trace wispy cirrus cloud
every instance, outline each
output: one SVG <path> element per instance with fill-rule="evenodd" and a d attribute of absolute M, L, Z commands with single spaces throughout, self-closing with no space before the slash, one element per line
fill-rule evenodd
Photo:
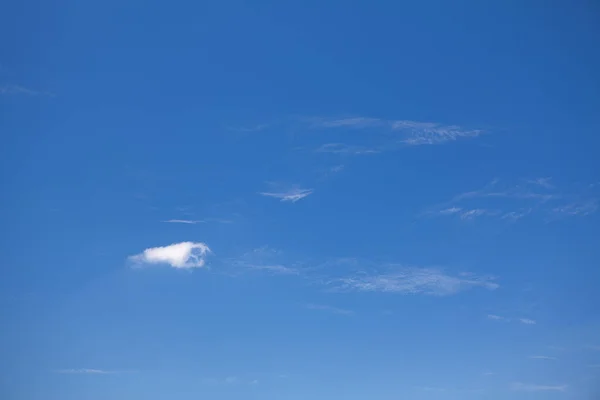
<path fill-rule="evenodd" d="M 124 371 L 116 371 L 96 369 L 83 368 L 79 368 L 77 369 L 63 369 L 55 370 L 54 372 L 61 374 L 93 374 L 97 375 L 112 374 L 122 373 Z"/>
<path fill-rule="evenodd" d="M 316 149 L 317 152 L 324 152 L 351 155 L 372 154 L 380 152 L 398 149 L 402 147 L 428 145 L 437 145 L 462 139 L 473 138 L 484 134 L 484 130 L 476 129 L 469 129 L 456 125 L 449 125 L 433 122 L 422 122 L 407 120 L 391 120 L 363 117 L 349 117 L 347 118 L 310 118 L 304 119 L 309 128 L 316 130 L 340 130 L 344 129 L 356 131 L 363 130 L 368 132 L 372 141 L 378 144 L 371 146 L 361 146 L 342 143 L 328 143 Z"/>
<path fill-rule="evenodd" d="M 305 308 L 312 310 L 317 310 L 335 314 L 347 316 L 351 316 L 355 314 L 353 311 L 336 307 L 326 305 L 312 304 L 307 304 L 306 303 Z"/>
<path fill-rule="evenodd" d="M 466 275 L 451 275 L 440 269 L 434 268 L 404 267 L 397 267 L 391 272 L 372 274 L 359 273 L 352 276 L 334 279 L 329 282 L 334 291 L 382 292 L 408 294 L 418 294 L 442 296 L 452 295 L 464 290 L 479 287 L 491 290 L 497 289 L 499 286 L 492 277 L 481 277 L 470 274 Z"/>
<path fill-rule="evenodd" d="M 465 192 L 455 196 L 445 203 L 432 207 L 423 213 L 424 216 L 452 216 L 465 220 L 472 220 L 481 216 L 494 217 L 514 222 L 531 215 L 541 214 L 554 219 L 560 217 L 585 216 L 596 212 L 600 205 L 600 196 L 589 193 L 593 188 L 578 194 L 570 194 L 559 191 L 556 185 L 551 182 L 551 178 L 546 178 L 522 179 L 515 184 L 505 183 L 496 178 L 481 189 Z"/>
<path fill-rule="evenodd" d="M 282 252 L 267 246 L 262 246 L 245 253 L 238 257 L 230 259 L 225 263 L 235 268 L 235 273 L 247 271 L 264 272 L 273 275 L 300 275 L 301 271 L 296 265 L 288 265 Z"/>
<path fill-rule="evenodd" d="M 586 216 L 596 212 L 599 206 L 599 199 L 586 199 L 588 200 L 577 201 L 559 206 L 552 209 L 552 212 L 557 215 L 568 216 Z"/>
<path fill-rule="evenodd" d="M 256 379 L 246 379 L 240 378 L 236 376 L 229 376 L 224 378 L 205 378 L 201 379 L 201 383 L 205 385 L 256 385 L 260 382 Z"/>
<path fill-rule="evenodd" d="M 401 141 L 408 145 L 435 145 L 466 138 L 472 138 L 482 135 L 485 131 L 477 129 L 466 129 L 456 125 L 445 125 L 437 123 L 408 121 L 394 121 L 391 125 L 393 130 L 403 132 L 407 137 Z"/>
<path fill-rule="evenodd" d="M 326 118 L 322 117 L 320 118 L 309 118 L 303 119 L 308 123 L 310 128 L 348 128 L 361 129 L 366 128 L 381 127 L 387 124 L 389 125 L 389 121 L 387 121 L 375 118 L 361 117 L 337 118 Z"/>
<path fill-rule="evenodd" d="M 528 384 L 517 382 L 510 384 L 511 389 L 516 391 L 535 392 L 553 391 L 564 392 L 566 391 L 568 386 L 564 384 L 560 385 L 548 385 Z"/>
<path fill-rule="evenodd" d="M 263 196 L 276 198 L 283 202 L 289 202 L 294 203 L 298 201 L 303 199 L 313 193 L 314 189 L 304 189 L 297 185 L 295 185 L 288 187 L 282 187 L 282 185 L 271 184 L 272 190 L 259 193 Z"/>
<path fill-rule="evenodd" d="M 494 314 L 488 314 L 487 317 L 488 319 L 496 321 L 509 322 L 510 320 L 510 319 L 505 317 Z"/>
<path fill-rule="evenodd" d="M 315 118 L 307 119 L 311 128 L 317 128 L 321 129 L 334 128 L 368 129 L 372 131 L 377 128 L 385 132 L 392 133 L 399 135 L 396 139 L 398 143 L 402 143 L 408 145 L 430 145 L 439 144 L 464 138 L 475 137 L 482 135 L 485 131 L 478 129 L 466 129 L 457 125 L 446 125 L 434 122 L 422 122 L 407 120 L 388 120 L 376 118 L 360 117 L 351 117 L 349 118 Z"/>
<path fill-rule="evenodd" d="M 140 266 L 152 264 L 160 264 L 167 265 L 177 269 L 184 269 L 199 268 L 204 266 L 206 256 L 211 253 L 210 249 L 205 243 L 199 242 L 183 242 L 171 244 L 167 246 L 148 248 L 138 254 L 128 257 L 128 260 L 136 266 Z"/>
<path fill-rule="evenodd" d="M 201 220 L 197 220 L 177 219 L 171 219 L 169 220 L 165 220 L 161 222 L 166 223 L 185 224 L 195 224 L 204 223 L 207 221 Z"/>
<path fill-rule="evenodd" d="M 326 143 L 315 149 L 316 152 L 337 154 L 344 155 L 363 155 L 376 154 L 380 152 L 380 150 L 376 148 L 371 148 L 363 146 L 351 145 L 340 143 Z"/>
<path fill-rule="evenodd" d="M 495 314 L 487 314 L 486 318 L 490 320 L 502 322 L 510 322 L 514 321 L 527 325 L 533 325 L 537 323 L 536 321 L 531 319 L 525 318 L 519 318 L 515 320 L 507 317 L 502 316 Z"/>
<path fill-rule="evenodd" d="M 540 355 L 533 355 L 528 357 L 529 359 L 544 360 L 557 360 L 557 358 L 556 357 Z"/>
<path fill-rule="evenodd" d="M 17 95 L 40 96 L 54 96 L 54 94 L 50 92 L 39 91 L 28 88 L 18 85 L 10 84 L 0 86 L 0 94 L 5 95 Z"/>
<path fill-rule="evenodd" d="M 523 324 L 529 325 L 533 325 L 537 323 L 536 321 L 528 318 L 520 318 L 519 321 L 520 322 Z"/>

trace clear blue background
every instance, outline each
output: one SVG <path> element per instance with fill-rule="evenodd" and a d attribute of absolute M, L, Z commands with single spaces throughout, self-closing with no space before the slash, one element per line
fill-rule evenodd
<path fill-rule="evenodd" d="M 599 197 L 600 7 L 594 1 L 301 1 L 21 1 L 0 4 L 0 108 L 1 156 L 0 397 L 8 400 L 199 399 L 583 399 L 597 393 L 600 335 L 600 230 L 598 214 L 554 216 L 551 205 L 514 223 L 492 216 L 472 220 L 423 214 L 459 194 L 480 189 L 496 178 L 507 185 L 550 176 L 555 194 L 596 205 Z M 277 262 L 318 268 L 342 256 L 373 265 L 393 263 L 494 275 L 500 287 L 492 292 L 478 287 L 445 297 L 372 292 L 333 293 L 308 278 L 260 273 L 226 274 L 229 263 L 262 245 L 281 251 Z M 304 119 L 358 117 L 431 122 L 485 130 L 485 135 L 429 146 L 403 146 L 367 156 L 321 154 L 313 150 L 328 142 L 374 145 L 385 133 L 362 129 L 310 129 Z M 190 273 L 165 267 L 130 269 L 125 260 L 144 249 L 184 241 L 206 242 L 213 251 L 207 268 Z M 269 189 L 269 181 L 315 189 L 310 196 L 293 204 L 258 195 Z M 530 207 L 523 199 L 480 199 L 477 207 Z M 568 385 L 566 390 L 513 391 L 515 382 L 534 385 Z M 86 368 L 116 372 L 109 374 L 65 374 L 56 371 Z M 203 224 L 165 224 L 168 219 L 213 219 Z M 310 303 L 352 311 L 352 316 L 311 308 Z M 508 322 L 489 320 L 488 313 L 512 319 Z M 530 355 L 544 355 L 557 360 L 533 360 Z M 533 318 L 535 325 L 520 324 L 519 318 Z M 340 164 L 343 171 L 325 173 Z"/>

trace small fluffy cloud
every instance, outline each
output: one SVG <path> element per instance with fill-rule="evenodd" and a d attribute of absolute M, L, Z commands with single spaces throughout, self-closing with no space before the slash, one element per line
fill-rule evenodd
<path fill-rule="evenodd" d="M 546 385 L 530 384 L 526 384 L 517 382 L 512 384 L 511 385 L 511 389 L 517 391 L 533 392 L 548 391 L 556 391 L 563 392 L 567 390 L 567 385 Z"/>
<path fill-rule="evenodd" d="M 492 291 L 500 286 L 491 278 L 468 275 L 452 276 L 439 269 L 429 268 L 403 267 L 391 273 L 371 275 L 360 274 L 353 277 L 342 278 L 332 281 L 335 290 L 346 291 L 391 292 L 405 294 L 421 294 L 442 296 L 455 294 L 464 290 L 475 287 L 482 287 Z"/>
<path fill-rule="evenodd" d="M 264 196 L 270 197 L 277 198 L 284 202 L 290 202 L 294 203 L 308 196 L 313 193 L 313 189 L 303 189 L 298 187 L 294 187 L 289 189 L 280 191 L 263 192 L 259 193 Z"/>
<path fill-rule="evenodd" d="M 129 257 L 129 261 L 137 265 L 152 264 L 165 264 L 178 269 L 200 268 L 204 266 L 206 256 L 211 252 L 209 247 L 205 243 L 197 242 L 181 242 L 161 247 L 147 248 L 143 252 Z"/>

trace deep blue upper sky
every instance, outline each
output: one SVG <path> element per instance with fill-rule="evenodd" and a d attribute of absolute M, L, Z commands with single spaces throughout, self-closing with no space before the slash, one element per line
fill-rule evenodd
<path fill-rule="evenodd" d="M 0 397 L 7 400 L 376 399 L 586 399 L 598 394 L 600 375 L 600 157 L 600 51 L 600 8 L 594 1 L 299 1 L 52 1 L 27 0 L 0 4 L 0 128 L 1 196 L 0 205 Z"/>

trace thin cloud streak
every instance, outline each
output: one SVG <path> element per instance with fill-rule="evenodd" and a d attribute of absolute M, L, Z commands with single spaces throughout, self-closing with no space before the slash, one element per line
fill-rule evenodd
<path fill-rule="evenodd" d="M 531 359 L 544 360 L 557 360 L 557 358 L 555 357 L 539 355 L 535 355 L 527 357 Z"/>
<path fill-rule="evenodd" d="M 294 203 L 308 196 L 313 193 L 313 189 L 292 188 L 285 191 L 271 192 L 261 192 L 260 194 L 263 196 L 276 198 L 283 202 L 289 202 Z"/>
<path fill-rule="evenodd" d="M 567 385 L 546 385 L 530 384 L 526 384 L 518 382 L 514 382 L 516 383 L 511 384 L 511 389 L 517 391 L 533 392 L 552 391 L 565 392 L 567 389 Z"/>
<path fill-rule="evenodd" d="M 21 95 L 38 96 L 42 95 L 45 96 L 49 96 L 53 97 L 54 95 L 53 93 L 41 91 L 38 91 L 21 86 L 17 85 L 5 85 L 0 87 L 0 94 L 5 95 Z"/>
<path fill-rule="evenodd" d="M 165 220 L 160 222 L 166 223 L 170 223 L 189 224 L 193 224 L 204 223 L 207 221 L 201 220 L 193 220 L 175 219 L 171 219 L 169 220 Z"/>
<path fill-rule="evenodd" d="M 498 321 L 509 322 L 510 320 L 508 318 L 493 314 L 488 314 L 487 317 L 488 319 Z"/>
<path fill-rule="evenodd" d="M 531 319 L 525 318 L 520 318 L 519 321 L 524 324 L 528 325 L 532 325 L 536 324 L 536 321 Z"/>
<path fill-rule="evenodd" d="M 53 371 L 60 374 L 115 374 L 120 372 L 118 371 L 109 371 L 105 370 L 97 369 L 79 368 L 81 369 L 64 369 Z"/>
<path fill-rule="evenodd" d="M 380 153 L 380 149 L 357 146 L 349 145 L 341 143 L 328 143 L 320 146 L 314 151 L 321 153 L 328 153 L 344 155 L 368 155 Z"/>
<path fill-rule="evenodd" d="M 378 274 L 372 275 L 358 274 L 352 277 L 339 278 L 330 282 L 334 291 L 384 292 L 406 294 L 420 294 L 440 296 L 452 295 L 464 290 L 476 287 L 481 287 L 490 290 L 498 289 L 499 285 L 491 278 L 471 276 L 454 276 L 446 274 L 442 270 L 433 268 L 402 267 L 391 273 Z"/>
<path fill-rule="evenodd" d="M 306 309 L 323 311 L 335 314 L 347 316 L 351 316 L 355 314 L 353 311 L 325 305 L 313 304 L 307 304 L 305 305 Z"/>

